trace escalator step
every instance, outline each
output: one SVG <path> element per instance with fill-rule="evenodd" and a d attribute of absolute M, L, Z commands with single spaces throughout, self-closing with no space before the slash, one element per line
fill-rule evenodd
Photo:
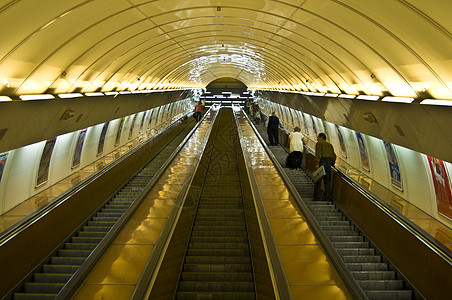
<path fill-rule="evenodd" d="M 336 242 L 363 242 L 364 240 L 363 236 L 355 235 L 347 236 L 329 236 L 328 238 L 333 244 Z"/>
<path fill-rule="evenodd" d="M 225 249 L 248 249 L 248 243 L 202 243 L 190 242 L 189 245 L 189 249 L 203 249 L 208 250 Z"/>
<path fill-rule="evenodd" d="M 348 256 L 344 255 L 346 256 L 342 256 L 342 260 L 346 263 L 378 263 L 382 262 L 382 260 L 381 256 L 377 255 L 365 256 L 367 255 L 353 256 Z"/>
<path fill-rule="evenodd" d="M 34 300 L 32 299 L 41 300 L 53 300 L 56 296 L 58 294 L 43 294 L 33 293 L 35 294 L 29 293 L 15 293 L 13 297 L 13 300 Z"/>
<path fill-rule="evenodd" d="M 92 250 L 99 244 L 85 243 L 65 243 L 64 245 L 64 249 L 71 250 Z"/>
<path fill-rule="evenodd" d="M 340 241 L 338 242 L 334 242 L 332 243 L 335 248 L 369 248 L 369 243 L 367 242 L 356 242 L 344 241 Z"/>
<path fill-rule="evenodd" d="M 190 256 L 210 256 L 208 255 L 217 256 L 233 256 L 237 257 L 244 256 L 249 256 L 249 252 L 248 249 L 188 249 L 186 253 Z"/>
<path fill-rule="evenodd" d="M 222 265 L 229 264 L 248 264 L 249 268 L 250 266 L 250 258 L 245 256 L 238 257 L 224 256 L 187 256 L 185 260 L 185 261 L 187 265 L 194 264 L 224 264 Z"/>
<path fill-rule="evenodd" d="M 247 232 L 245 230 L 239 231 L 221 230 L 224 228 L 222 227 L 218 228 L 213 228 L 210 230 L 206 229 L 200 230 L 193 230 L 192 235 L 193 236 L 207 236 L 226 237 L 230 237 L 228 236 L 235 237 L 245 237 L 247 236 Z"/>
<path fill-rule="evenodd" d="M 24 284 L 24 293 L 28 293 L 53 294 L 57 294 L 62 289 L 65 284 L 66 283 L 38 283 L 30 282 Z"/>
<path fill-rule="evenodd" d="M 82 257 L 86 258 L 92 251 L 88 250 L 73 250 L 63 249 L 59 249 L 58 252 L 58 256 L 63 257 Z"/>
<path fill-rule="evenodd" d="M 50 273 L 35 273 L 33 276 L 33 282 L 38 283 L 44 282 L 45 283 L 65 283 L 69 280 L 72 275 L 72 274 L 51 273 Z"/>
<path fill-rule="evenodd" d="M 388 269 L 388 264 L 386 263 L 346 263 L 346 267 L 347 266 L 349 270 L 354 271 L 387 271 Z"/>
<path fill-rule="evenodd" d="M 403 280 L 358 280 L 359 285 L 360 285 L 363 290 L 402 290 L 404 286 L 404 284 Z"/>
<path fill-rule="evenodd" d="M 235 231 L 243 231 L 246 229 L 242 226 L 197 226 L 193 228 L 193 232 L 204 231 L 225 231 L 233 233 Z"/>
<path fill-rule="evenodd" d="M 203 272 L 201 273 L 213 272 L 220 273 L 218 272 L 233 273 L 250 273 L 252 270 L 249 259 L 246 263 L 235 263 L 219 264 L 205 263 L 199 262 L 196 264 L 187 264 L 189 263 L 184 264 L 183 269 L 184 272 Z"/>
<path fill-rule="evenodd" d="M 227 242 L 232 243 L 248 243 L 248 240 L 246 236 L 244 237 L 226 237 L 208 236 L 202 237 L 204 236 L 192 236 L 190 240 L 191 242 L 204 243 L 223 243 Z"/>
<path fill-rule="evenodd" d="M 240 283 L 247 282 L 253 282 L 253 277 L 251 273 L 210 273 L 206 272 L 202 273 L 198 272 L 182 272 L 182 282 L 186 281 L 207 282 L 242 282 Z"/>
<path fill-rule="evenodd" d="M 42 272 L 47 273 L 58 273 L 67 274 L 71 273 L 72 274 L 76 272 L 79 269 L 80 265 L 68 265 L 70 264 L 65 265 L 47 264 L 46 264 L 42 266 Z"/>
<path fill-rule="evenodd" d="M 375 253 L 375 249 L 371 248 L 349 248 L 351 249 L 346 248 L 342 248 L 340 249 L 336 249 L 339 254 L 344 255 L 374 255 Z"/>
<path fill-rule="evenodd" d="M 83 237 L 75 236 L 71 238 L 71 242 L 76 243 L 86 243 L 97 244 L 101 242 L 102 241 L 102 237 Z"/>
<path fill-rule="evenodd" d="M 179 291 L 187 291 L 194 292 L 192 291 L 203 292 L 226 292 L 230 291 L 239 292 L 254 292 L 254 286 L 253 282 L 202 282 L 180 281 L 179 284 Z"/>
<path fill-rule="evenodd" d="M 230 292 L 202 292 L 204 293 L 198 292 L 177 292 L 177 300 L 197 300 L 204 299 L 227 300 L 255 300 L 255 294 L 250 292 L 246 293 Z"/>
<path fill-rule="evenodd" d="M 365 293 L 368 297 L 371 300 L 412 300 L 413 298 L 413 292 L 410 290 L 390 290 L 386 291 L 382 290 L 366 290 Z"/>
<path fill-rule="evenodd" d="M 87 259 L 84 257 L 62 257 L 53 256 L 50 258 L 50 262 L 51 264 L 62 265 L 80 265 Z"/>
<path fill-rule="evenodd" d="M 80 237 L 96 237 L 103 238 L 105 236 L 108 231 L 79 231 L 78 233 L 77 231 L 77 236 Z"/>
<path fill-rule="evenodd" d="M 396 275 L 394 271 L 351 271 L 352 275 L 358 280 L 392 280 L 396 279 Z"/>
<path fill-rule="evenodd" d="M 204 218 L 201 220 L 196 220 L 194 225 L 197 226 L 245 226 L 246 222 L 242 219 L 235 220 L 230 218 L 225 218 L 228 220 L 220 220 L 217 218 Z"/>

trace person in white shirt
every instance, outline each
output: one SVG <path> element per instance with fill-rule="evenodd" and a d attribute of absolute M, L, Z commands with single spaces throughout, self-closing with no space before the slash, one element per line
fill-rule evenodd
<path fill-rule="evenodd" d="M 287 163 L 289 168 L 290 167 L 297 170 L 301 168 L 302 164 L 303 152 L 304 148 L 305 138 L 301 132 L 300 128 L 299 127 L 295 127 L 293 132 L 289 135 L 289 152 L 290 152 Z"/>

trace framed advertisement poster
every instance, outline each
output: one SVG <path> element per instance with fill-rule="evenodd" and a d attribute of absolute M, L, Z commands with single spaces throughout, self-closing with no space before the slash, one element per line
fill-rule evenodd
<path fill-rule="evenodd" d="M 336 131 L 340 144 L 341 151 L 341 155 L 345 158 L 347 158 L 346 146 L 345 145 L 344 141 L 343 136 L 338 125 L 335 125 Z"/>
<path fill-rule="evenodd" d="M 0 183 L 1 181 L 1 180 L 4 170 L 6 163 L 6 162 L 8 155 L 9 152 L 3 152 L 5 153 L 0 153 Z"/>
<path fill-rule="evenodd" d="M 81 161 L 81 155 L 85 138 L 86 136 L 87 129 L 82 129 L 84 130 L 81 130 L 78 136 L 78 137 L 74 152 L 72 164 L 72 168 L 74 168 L 80 165 Z"/>
<path fill-rule="evenodd" d="M 364 141 L 362 134 L 359 132 L 355 132 L 359 148 L 359 150 L 361 161 L 361 166 L 364 170 L 369 171 L 370 171 L 369 160 L 366 147 Z"/>
<path fill-rule="evenodd" d="M 137 116 L 137 114 L 135 114 L 132 120 L 130 127 L 128 139 L 131 139 L 133 135 L 133 131 Z"/>
<path fill-rule="evenodd" d="M 101 155 L 103 153 L 105 140 L 106 133 L 109 125 L 109 122 L 105 122 L 107 123 L 104 123 L 99 139 L 97 153 L 97 155 Z"/>
<path fill-rule="evenodd" d="M 125 120 L 124 116 L 123 118 L 121 118 L 118 128 L 117 132 L 114 146 L 116 147 L 117 146 L 120 144 L 120 140 L 123 126 Z"/>
<path fill-rule="evenodd" d="M 383 141 L 387 156 L 389 164 L 390 175 L 391 179 L 391 185 L 402 191 L 403 190 L 401 178 L 401 174 L 396 154 L 391 143 L 390 143 Z"/>
<path fill-rule="evenodd" d="M 36 184 L 36 187 L 40 186 L 48 181 L 48 176 L 49 172 L 50 162 L 53 150 L 56 143 L 56 138 L 54 138 L 54 139 L 46 141 L 41 157 L 38 169 Z"/>
<path fill-rule="evenodd" d="M 450 184 L 445 165 L 443 161 L 433 157 L 427 156 L 427 158 L 431 172 L 436 196 L 437 208 L 439 213 L 451 219 L 452 219 L 452 198 Z"/>
<path fill-rule="evenodd" d="M 139 134 L 141 134 L 143 131 L 143 127 L 146 116 L 148 111 L 145 111 L 142 117 L 139 130 Z"/>

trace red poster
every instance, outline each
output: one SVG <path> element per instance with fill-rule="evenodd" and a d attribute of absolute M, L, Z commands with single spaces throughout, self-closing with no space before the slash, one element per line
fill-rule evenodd
<path fill-rule="evenodd" d="M 449 180 L 448 177 L 445 166 L 442 160 L 437 159 L 433 157 L 427 156 L 431 172 L 435 190 L 438 212 L 452 219 L 452 198 Z"/>

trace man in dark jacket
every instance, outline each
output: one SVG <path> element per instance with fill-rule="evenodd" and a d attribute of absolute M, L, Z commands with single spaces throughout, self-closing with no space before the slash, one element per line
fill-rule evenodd
<path fill-rule="evenodd" d="M 332 187 L 332 172 L 331 167 L 334 166 L 336 159 L 336 155 L 333 147 L 330 143 L 326 141 L 326 136 L 324 133 L 320 133 L 317 137 L 317 141 L 315 149 L 315 157 L 316 169 L 323 166 L 325 171 L 325 175 L 319 180 L 315 182 L 314 191 L 314 200 L 321 200 L 332 201 L 332 195 L 331 191 Z M 321 192 L 321 182 L 323 181 L 325 189 L 324 197 L 322 197 Z"/>
<path fill-rule="evenodd" d="M 277 118 L 274 111 L 268 119 L 267 131 L 270 144 L 270 145 L 275 146 L 279 145 L 278 136 L 278 128 L 282 126 L 280 121 L 278 117 Z"/>

